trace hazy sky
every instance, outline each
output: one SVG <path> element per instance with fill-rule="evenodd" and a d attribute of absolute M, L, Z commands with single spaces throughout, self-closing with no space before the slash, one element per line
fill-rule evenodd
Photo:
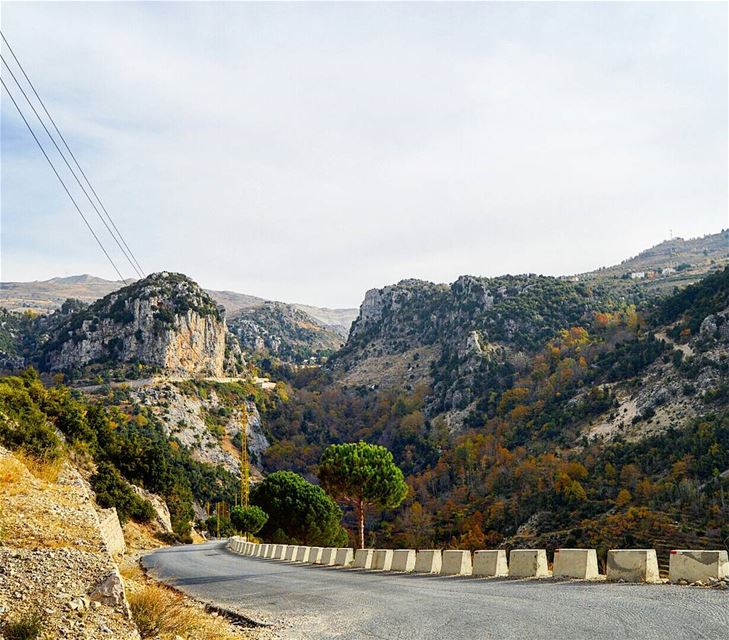
<path fill-rule="evenodd" d="M 410 277 L 449 282 L 461 274 L 573 273 L 615 263 L 673 234 L 691 238 L 729 226 L 727 144 L 727 7 L 726 3 L 240 4 L 188 3 L 2 3 L 2 28 L 147 273 L 165 269 L 185 272 L 207 287 L 326 306 L 357 306 L 366 290 Z M 88 272 L 105 278 L 116 278 L 3 92 L 2 119 L 2 280 L 30 280 Z"/>

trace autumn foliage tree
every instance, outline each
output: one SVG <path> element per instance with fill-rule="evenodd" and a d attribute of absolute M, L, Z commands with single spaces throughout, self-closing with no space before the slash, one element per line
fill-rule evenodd
<path fill-rule="evenodd" d="M 359 546 L 364 549 L 365 514 L 368 506 L 377 506 L 383 508 L 394 508 L 400 505 L 406 496 L 408 491 L 402 472 L 395 464 L 392 455 L 385 447 L 361 442 L 336 445 L 332 445 L 325 450 L 319 465 L 319 478 L 324 488 L 336 498 L 344 500 L 353 506 L 357 514 Z"/>

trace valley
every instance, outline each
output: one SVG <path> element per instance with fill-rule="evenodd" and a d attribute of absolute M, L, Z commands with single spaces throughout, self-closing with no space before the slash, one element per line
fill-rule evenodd
<path fill-rule="evenodd" d="M 603 569 L 608 548 L 655 548 L 664 559 L 672 547 L 723 548 L 729 539 L 729 272 L 727 254 L 715 249 L 691 273 L 691 284 L 656 287 L 651 279 L 634 280 L 597 271 L 591 280 L 527 275 L 484 278 L 464 275 L 449 285 L 410 280 L 367 292 L 344 342 L 342 325 L 325 325 L 308 312 L 282 303 L 256 302 L 247 315 L 230 318 L 214 297 L 185 275 L 162 272 L 92 299 L 99 291 L 88 287 L 88 300 L 64 300 L 49 314 L 17 310 L 34 299 L 12 286 L 16 309 L 3 309 L 0 330 L 4 375 L 0 380 L 0 444 L 17 454 L 74 470 L 100 510 L 115 509 L 129 544 L 140 549 L 233 533 L 231 515 L 239 501 L 244 435 L 252 490 L 278 472 L 292 472 L 317 485 L 321 457 L 329 445 L 360 441 L 385 446 L 404 475 L 408 495 L 396 509 L 370 508 L 366 520 L 368 547 L 465 549 L 539 547 L 551 554 L 559 547 L 595 547 Z M 342 522 L 353 545 L 357 527 L 355 510 L 344 504 Z M 641 253 L 641 266 L 653 254 L 662 265 L 664 250 Z M 333 311 L 326 319 L 344 322 L 347 316 Z M 73 286 L 101 287 L 83 278 Z"/>

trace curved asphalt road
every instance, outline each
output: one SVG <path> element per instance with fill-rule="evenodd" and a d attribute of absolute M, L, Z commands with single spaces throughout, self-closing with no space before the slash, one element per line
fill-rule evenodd
<path fill-rule="evenodd" d="M 366 638 L 416 640 L 496 639 L 501 640 L 684 639 L 729 640 L 729 591 L 666 585 L 635 585 L 572 581 L 463 578 L 385 573 L 298 564 L 237 555 L 229 552 L 221 541 L 200 545 L 165 548 L 144 556 L 143 563 L 158 578 L 200 600 L 231 609 L 260 622 L 268 623 L 284 639 L 355 639 Z"/>

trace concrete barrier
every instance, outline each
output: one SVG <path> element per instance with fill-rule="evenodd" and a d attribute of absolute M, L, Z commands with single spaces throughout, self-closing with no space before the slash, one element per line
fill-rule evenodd
<path fill-rule="evenodd" d="M 411 572 L 414 570 L 416 562 L 416 551 L 411 549 L 399 549 L 394 550 L 391 569 L 392 571 L 403 572 Z"/>
<path fill-rule="evenodd" d="M 297 562 L 304 563 L 309 562 L 309 558 L 311 550 L 311 547 L 305 546 L 299 546 L 296 553 L 294 560 Z"/>
<path fill-rule="evenodd" d="M 347 567 L 351 565 L 353 561 L 354 553 L 352 548 L 337 548 L 335 556 L 335 562 L 334 564 L 338 566 Z"/>
<path fill-rule="evenodd" d="M 311 547 L 308 562 L 315 564 L 320 564 L 321 557 L 323 552 L 323 547 Z"/>
<path fill-rule="evenodd" d="M 660 578 L 656 551 L 652 549 L 620 549 L 608 551 L 607 562 L 607 580 L 637 583 L 657 583 Z"/>
<path fill-rule="evenodd" d="M 293 561 L 298 551 L 298 545 L 289 545 L 286 550 L 285 557 L 284 559 L 287 561 Z"/>
<path fill-rule="evenodd" d="M 471 575 L 472 571 L 472 563 L 470 550 L 445 550 L 442 555 L 442 561 L 441 574 L 446 575 Z"/>
<path fill-rule="evenodd" d="M 476 576 L 487 577 L 505 577 L 509 575 L 506 552 L 505 550 L 477 550 L 474 555 L 472 575 Z"/>
<path fill-rule="evenodd" d="M 371 569 L 373 560 L 374 549 L 356 549 L 354 559 L 353 568 L 366 569 Z"/>
<path fill-rule="evenodd" d="M 509 575 L 512 577 L 548 577 L 550 574 L 548 567 L 547 558 L 545 549 L 514 549 L 510 552 L 509 561 Z"/>
<path fill-rule="evenodd" d="M 553 575 L 556 577 L 566 577 L 580 579 L 596 579 L 599 575 L 596 551 L 595 549 L 555 549 L 553 568 Z"/>
<path fill-rule="evenodd" d="M 272 544 L 264 544 L 262 550 L 262 552 L 261 557 L 268 558 L 270 558 Z"/>
<path fill-rule="evenodd" d="M 684 581 L 690 583 L 701 582 L 707 585 L 711 579 L 717 580 L 729 577 L 729 558 L 726 550 L 671 550 L 669 564 L 669 580 L 673 583 Z"/>
<path fill-rule="evenodd" d="M 393 550 L 387 549 L 378 549 L 374 551 L 372 566 L 373 570 L 390 571 L 391 569 L 393 557 Z"/>
<path fill-rule="evenodd" d="M 262 545 L 260 544 L 255 544 L 254 547 L 253 553 L 252 555 L 256 557 L 260 557 L 262 552 Z"/>
<path fill-rule="evenodd" d="M 442 555 L 440 550 L 419 550 L 417 553 L 414 571 L 417 573 L 427 573 L 438 574 L 441 572 L 442 560 Z"/>
<path fill-rule="evenodd" d="M 324 548 L 321 556 L 321 560 L 319 564 L 326 566 L 331 566 L 335 564 L 337 548 Z"/>

